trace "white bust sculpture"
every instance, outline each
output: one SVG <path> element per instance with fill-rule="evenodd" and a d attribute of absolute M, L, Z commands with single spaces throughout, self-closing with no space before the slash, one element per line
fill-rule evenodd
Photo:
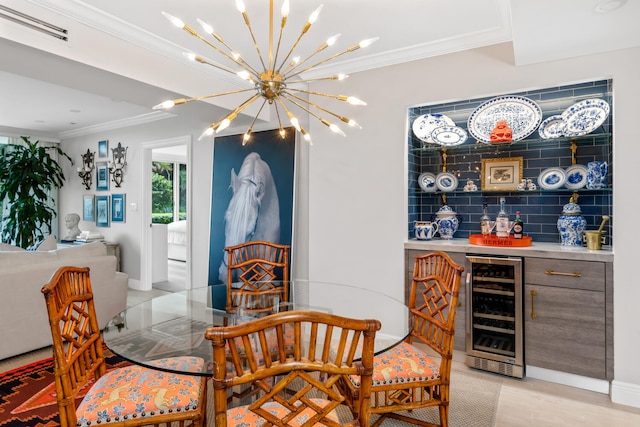
<path fill-rule="evenodd" d="M 65 224 L 68 230 L 66 235 L 63 240 L 75 240 L 80 233 L 81 232 L 78 226 L 80 219 L 79 214 L 74 213 L 70 213 L 65 216 Z"/>

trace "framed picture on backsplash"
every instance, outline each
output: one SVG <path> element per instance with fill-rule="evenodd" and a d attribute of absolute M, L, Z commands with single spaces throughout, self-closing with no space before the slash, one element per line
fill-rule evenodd
<path fill-rule="evenodd" d="M 509 191 L 516 190 L 518 184 L 522 178 L 523 174 L 523 157 L 512 157 L 508 158 L 502 158 L 482 159 L 481 180 L 481 186 L 483 191 Z"/>

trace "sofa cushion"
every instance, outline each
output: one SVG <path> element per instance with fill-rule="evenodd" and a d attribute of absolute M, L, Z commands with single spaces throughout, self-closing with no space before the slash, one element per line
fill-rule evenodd
<path fill-rule="evenodd" d="M 74 259 L 78 257 L 102 256 L 107 254 L 107 248 L 105 244 L 101 242 L 91 242 L 93 243 L 79 244 L 69 247 L 61 248 L 56 251 L 58 259 Z"/>
<path fill-rule="evenodd" d="M 20 247 L 0 242 L 0 252 L 22 252 L 26 251 L 26 250 Z"/>
<path fill-rule="evenodd" d="M 71 247 L 48 251 L 33 251 L 11 252 L 2 252 L 0 259 L 0 269 L 26 265 L 31 265 L 50 262 L 63 261 L 61 265 L 64 265 L 64 261 L 76 261 L 79 259 L 97 256 L 103 256 L 107 254 L 107 248 L 103 243 L 99 242 L 89 243 L 90 244 L 76 245 Z"/>
<path fill-rule="evenodd" d="M 56 250 L 57 248 L 57 243 L 53 235 L 49 235 L 48 237 L 41 242 L 39 244 L 36 249 L 38 251 L 49 251 Z"/>

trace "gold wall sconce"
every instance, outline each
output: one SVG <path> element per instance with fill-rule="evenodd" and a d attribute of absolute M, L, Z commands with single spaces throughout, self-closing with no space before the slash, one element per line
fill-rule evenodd
<path fill-rule="evenodd" d="M 82 180 L 86 190 L 90 190 L 92 183 L 93 172 L 95 168 L 94 158 L 95 156 L 95 152 L 92 153 L 88 148 L 87 152 L 81 155 L 82 159 L 82 166 L 77 168 L 78 175 Z"/>
<path fill-rule="evenodd" d="M 115 187 L 120 187 L 123 179 L 124 169 L 127 164 L 126 159 L 126 155 L 129 147 L 123 147 L 119 141 L 117 147 L 111 149 L 112 153 L 112 161 L 110 161 L 108 167 L 110 175 L 112 175 L 112 180 L 115 184 Z"/>

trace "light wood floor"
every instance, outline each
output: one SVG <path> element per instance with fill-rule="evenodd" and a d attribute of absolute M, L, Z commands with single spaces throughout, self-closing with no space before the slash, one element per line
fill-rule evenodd
<path fill-rule="evenodd" d="M 625 427 L 640 427 L 640 409 L 612 403 L 608 395 L 583 390 L 530 378 L 516 379 L 482 371 L 474 371 L 503 381 L 497 406 L 495 427 L 571 427 L 575 426 L 586 427 L 606 426 Z M 0 373 L 46 357 L 50 357 L 51 353 L 50 349 L 44 349 L 14 358 L 0 361 Z M 167 293 L 157 288 L 150 291 L 129 291 L 127 305 L 130 306 L 153 297 Z M 464 365 L 464 353 L 457 351 L 454 357 L 454 369 L 473 369 Z"/>

